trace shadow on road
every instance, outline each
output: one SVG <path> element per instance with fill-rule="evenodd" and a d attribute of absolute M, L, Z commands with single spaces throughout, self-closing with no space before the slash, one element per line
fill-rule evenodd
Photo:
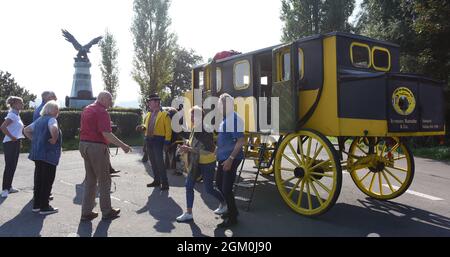
<path fill-rule="evenodd" d="M 81 221 L 79 224 L 78 228 L 77 233 L 80 237 L 91 237 L 92 235 L 92 222 L 90 221 Z"/>
<path fill-rule="evenodd" d="M 46 216 L 38 214 L 32 212 L 32 206 L 33 202 L 31 199 L 23 208 L 17 216 L 0 226 L 0 236 L 23 236 L 34 237 L 39 236 L 43 226 L 43 222 Z"/>
<path fill-rule="evenodd" d="M 180 187 L 184 187 L 185 185 L 184 180 L 185 182 L 185 180 L 184 176 L 181 176 L 175 175 L 173 170 L 171 169 L 166 169 L 167 176 L 168 178 L 169 186 Z M 150 175 L 151 179 L 149 179 L 148 183 L 151 183 L 153 180 L 154 176 L 152 168 L 149 161 L 144 163 L 142 162 L 141 162 L 144 167 L 146 172 Z"/>
<path fill-rule="evenodd" d="M 158 188 L 154 188 L 151 194 L 148 198 L 148 203 L 140 209 L 136 211 L 137 214 L 141 214 L 147 212 L 157 220 L 157 223 L 153 226 L 156 231 L 164 233 L 169 233 L 176 227 L 172 224 L 176 221 L 176 217 L 182 214 L 183 211 L 181 207 L 175 202 L 173 198 L 169 197 L 168 191 L 162 191 Z"/>
<path fill-rule="evenodd" d="M 6 199 L 7 198 L 0 197 L 0 206 Z"/>

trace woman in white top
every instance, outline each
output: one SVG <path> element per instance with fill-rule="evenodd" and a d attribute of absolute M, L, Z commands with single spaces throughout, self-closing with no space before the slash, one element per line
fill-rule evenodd
<path fill-rule="evenodd" d="M 5 167 L 3 177 L 2 192 L 1 197 L 6 198 L 9 193 L 15 193 L 19 191 L 12 187 L 12 183 L 14 175 L 17 165 L 20 152 L 20 140 L 24 138 L 23 131 L 24 125 L 19 115 L 20 112 L 23 108 L 23 102 L 22 98 L 14 96 L 10 96 L 6 102 L 10 109 L 10 110 L 4 121 L 0 127 L 1 131 L 5 134 L 3 141 L 3 146 L 5 161 Z"/>

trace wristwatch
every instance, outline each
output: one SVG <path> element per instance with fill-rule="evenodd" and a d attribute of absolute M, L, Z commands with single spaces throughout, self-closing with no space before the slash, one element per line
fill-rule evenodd
<path fill-rule="evenodd" d="M 229 159 L 234 160 L 235 158 L 234 157 L 230 155 L 229 158 Z"/>

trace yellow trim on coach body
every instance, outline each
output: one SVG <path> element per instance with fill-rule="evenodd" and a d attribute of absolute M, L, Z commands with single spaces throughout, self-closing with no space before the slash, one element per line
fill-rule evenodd
<path fill-rule="evenodd" d="M 375 46 L 372 49 L 371 53 L 372 55 L 372 65 L 375 70 L 387 72 L 388 71 L 391 69 L 391 55 L 389 50 L 383 47 Z M 386 52 L 388 56 L 388 66 L 386 67 L 379 67 L 375 65 L 375 59 L 374 54 L 375 50 L 382 51 L 382 52 Z"/>
<path fill-rule="evenodd" d="M 352 42 L 350 46 L 350 59 L 353 66 L 359 68 L 370 68 L 372 65 L 371 51 L 370 47 L 366 44 L 361 43 L 357 42 Z M 354 46 L 358 46 L 360 47 L 367 48 L 368 52 L 368 56 L 369 60 L 368 61 L 368 65 L 366 66 L 360 66 L 354 63 L 353 56 L 353 48 Z"/>

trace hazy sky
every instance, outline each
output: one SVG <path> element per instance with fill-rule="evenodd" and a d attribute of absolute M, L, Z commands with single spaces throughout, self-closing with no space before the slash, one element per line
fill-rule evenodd
<path fill-rule="evenodd" d="M 20 85 L 38 95 L 45 90 L 54 90 L 61 101 L 70 93 L 74 71 L 73 64 L 76 51 L 71 44 L 62 38 L 61 29 L 66 29 L 75 36 L 81 44 L 85 44 L 95 37 L 103 34 L 106 28 L 117 38 L 119 51 L 120 87 L 118 93 L 117 104 L 138 101 L 139 91 L 138 87 L 131 77 L 133 50 L 132 35 L 130 31 L 133 13 L 131 0 L 0 0 L 0 70 L 9 71 Z M 179 45 L 193 49 L 206 60 L 217 52 L 231 49 L 246 52 L 274 45 L 280 43 L 282 23 L 279 19 L 281 0 L 173 0 L 169 12 L 172 22 L 171 31 L 177 34 Z M 103 88 L 99 65 L 101 58 L 98 46 L 93 46 L 90 54 L 92 81 L 94 96 Z"/>

